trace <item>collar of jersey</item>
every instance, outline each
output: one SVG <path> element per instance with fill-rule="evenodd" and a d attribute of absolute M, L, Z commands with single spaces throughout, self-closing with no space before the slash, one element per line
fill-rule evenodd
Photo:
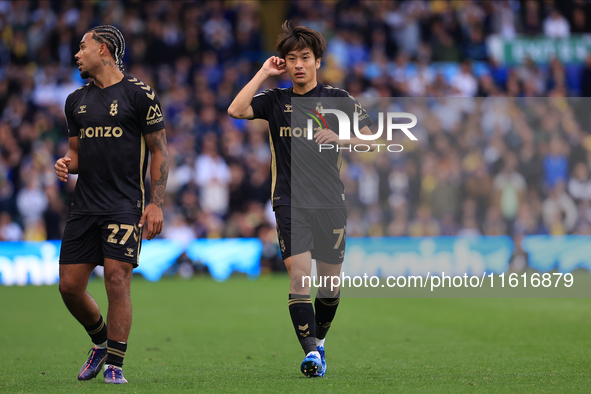
<path fill-rule="evenodd" d="M 302 97 L 315 96 L 317 92 L 319 92 L 323 85 L 322 84 L 318 82 L 316 86 L 314 88 L 307 92 L 303 94 L 298 94 L 293 91 L 293 86 L 291 89 L 291 95 L 295 97 Z"/>
<path fill-rule="evenodd" d="M 114 84 L 104 88 L 97 87 L 94 80 L 91 82 L 91 86 L 92 86 L 100 91 L 104 91 L 119 85 L 123 83 L 126 78 L 129 78 L 125 73 L 124 76 L 122 80 Z"/>

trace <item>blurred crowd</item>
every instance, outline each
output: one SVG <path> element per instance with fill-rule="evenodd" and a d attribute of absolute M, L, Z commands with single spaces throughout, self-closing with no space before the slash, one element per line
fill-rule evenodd
<path fill-rule="evenodd" d="M 371 117 L 377 118 L 377 110 L 369 106 L 376 101 L 383 112 L 408 111 L 421 120 L 411 131 L 419 140 L 413 142 L 401 132 L 394 134 L 394 142 L 404 145 L 405 155 L 383 152 L 375 154 L 345 152 L 347 160 L 343 173 L 349 208 L 348 236 L 427 236 L 510 235 L 518 238 L 532 234 L 591 234 L 591 182 L 589 174 L 591 159 L 591 136 L 587 131 L 591 125 L 589 98 L 539 97 L 508 98 L 504 96 L 489 96 L 485 98 L 438 97 L 434 98 L 363 99 Z"/>
<path fill-rule="evenodd" d="M 236 121 L 226 114 L 227 107 L 268 56 L 273 55 L 274 35 L 285 18 L 313 28 L 325 35 L 329 46 L 319 73 L 319 81 L 348 90 L 354 97 L 430 97 L 421 103 L 407 102 L 426 119 L 417 144 L 405 144 L 405 153 L 373 156 L 372 161 L 359 154 L 347 154 L 342 174 L 350 202 L 348 236 L 510 234 L 591 234 L 591 201 L 589 121 L 583 98 L 567 100 L 563 97 L 591 96 L 591 59 L 580 65 L 565 65 L 555 58 L 542 65 L 529 60 L 511 67 L 498 63 L 488 51 L 487 40 L 494 36 L 508 41 L 520 36 L 559 38 L 591 32 L 591 6 L 586 0 L 546 1 L 289 1 L 279 16 L 263 1 L 0 1 L 0 240 L 40 240 L 61 238 L 75 181 L 61 184 L 53 172 L 53 163 L 68 150 L 63 105 L 68 94 L 83 84 L 74 65 L 79 41 L 88 28 L 104 23 L 118 26 L 126 38 L 125 71 L 156 89 L 164 111 L 171 161 L 162 237 L 188 240 L 197 237 L 260 237 L 268 246 L 275 242 L 274 218 L 270 206 L 270 155 L 267 124 L 263 121 Z M 291 86 L 286 75 L 266 82 L 261 89 Z M 484 97 L 472 101 L 461 97 Z M 274 24 L 266 31 L 264 22 Z M 269 257 L 277 253 L 270 246 Z"/>

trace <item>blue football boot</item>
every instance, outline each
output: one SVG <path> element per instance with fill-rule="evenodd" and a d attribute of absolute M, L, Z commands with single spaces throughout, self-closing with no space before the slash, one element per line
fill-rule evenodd
<path fill-rule="evenodd" d="M 95 378 L 99 373 L 104 364 L 107 357 L 107 348 L 101 349 L 94 347 L 89 350 L 90 356 L 81 369 L 78 376 L 78 380 L 86 381 Z"/>

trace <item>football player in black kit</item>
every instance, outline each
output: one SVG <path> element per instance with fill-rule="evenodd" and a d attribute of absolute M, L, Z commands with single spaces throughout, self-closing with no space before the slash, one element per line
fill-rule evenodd
<path fill-rule="evenodd" d="M 59 180 L 67 182 L 70 174 L 78 174 L 77 181 L 61 246 L 59 291 L 69 311 L 84 327 L 95 345 L 90 351 L 90 356 L 79 372 L 78 380 L 90 380 L 99 374 L 103 365 L 105 383 L 128 383 L 121 372 L 132 320 L 130 289 L 132 269 L 138 265 L 143 230 L 149 240 L 160 234 L 163 224 L 162 206 L 168 174 L 168 158 L 165 128 L 159 101 L 154 91 L 144 83 L 122 72 L 122 60 L 125 50 L 125 43 L 121 32 L 113 26 L 104 25 L 93 28 L 85 34 L 80 43 L 80 51 L 75 55 L 82 79 L 93 78 L 91 82 L 71 93 L 66 100 L 65 113 L 68 128 L 69 150 L 65 156 L 56 161 L 55 170 Z M 104 266 L 105 285 L 108 298 L 107 326 L 96 302 L 86 290 L 89 277 L 97 265 Z M 151 188 L 149 204 L 145 207 L 144 181 L 147 168 L 148 152 L 151 153 Z"/>
<path fill-rule="evenodd" d="M 228 109 L 228 115 L 240 119 L 265 119 L 269 121 L 269 136 L 272 155 L 272 183 L 271 198 L 276 217 L 278 237 L 283 258 L 290 276 L 289 310 L 295 331 L 306 356 L 301 365 L 301 372 L 310 377 L 324 376 L 326 369 L 324 346 L 325 337 L 335 315 L 340 299 L 340 288 L 320 287 L 312 306 L 309 282 L 303 283 L 303 276 L 310 276 L 312 259 L 316 259 L 317 272 L 319 276 L 339 276 L 344 256 L 347 214 L 344 198 L 344 187 L 339 174 L 341 159 L 340 151 L 333 149 L 319 151 L 320 144 L 336 144 L 341 147 L 364 142 L 359 137 L 341 141 L 332 128 L 317 129 L 313 138 L 297 138 L 293 117 L 294 111 L 292 99 L 309 97 L 347 100 L 351 116 L 360 106 L 346 91 L 318 83 L 316 75 L 326 48 L 326 42 L 320 33 L 309 28 L 300 26 L 293 28 L 287 20 L 283 25 L 283 33 L 277 41 L 278 56 L 270 57 L 249 83 L 241 90 Z M 266 79 L 287 72 L 294 86 L 286 89 L 272 89 L 256 94 Z M 372 134 L 368 127 L 372 123 L 363 109 L 364 116 L 358 127 L 362 134 Z M 303 175 L 293 176 L 297 170 Z"/>

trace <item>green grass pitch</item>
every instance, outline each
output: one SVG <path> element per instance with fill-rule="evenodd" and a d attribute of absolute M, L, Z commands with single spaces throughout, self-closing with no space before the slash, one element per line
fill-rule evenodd
<path fill-rule="evenodd" d="M 326 378 L 307 379 L 298 370 L 303 355 L 291 326 L 287 305 L 288 279 L 284 276 L 269 276 L 253 281 L 238 277 L 221 284 L 204 277 L 187 280 L 167 278 L 155 284 L 135 277 L 132 284 L 134 318 L 124 370 L 129 385 L 107 386 L 99 379 L 78 383 L 76 376 L 91 344 L 86 334 L 63 305 L 56 286 L 0 287 L 0 393 L 72 393 L 118 392 L 123 393 L 229 392 L 233 393 L 376 392 L 487 392 L 494 393 L 591 392 L 591 305 L 588 299 L 343 299 L 326 344 L 328 369 Z M 106 298 L 102 281 L 95 278 L 88 288 L 106 314 Z"/>

